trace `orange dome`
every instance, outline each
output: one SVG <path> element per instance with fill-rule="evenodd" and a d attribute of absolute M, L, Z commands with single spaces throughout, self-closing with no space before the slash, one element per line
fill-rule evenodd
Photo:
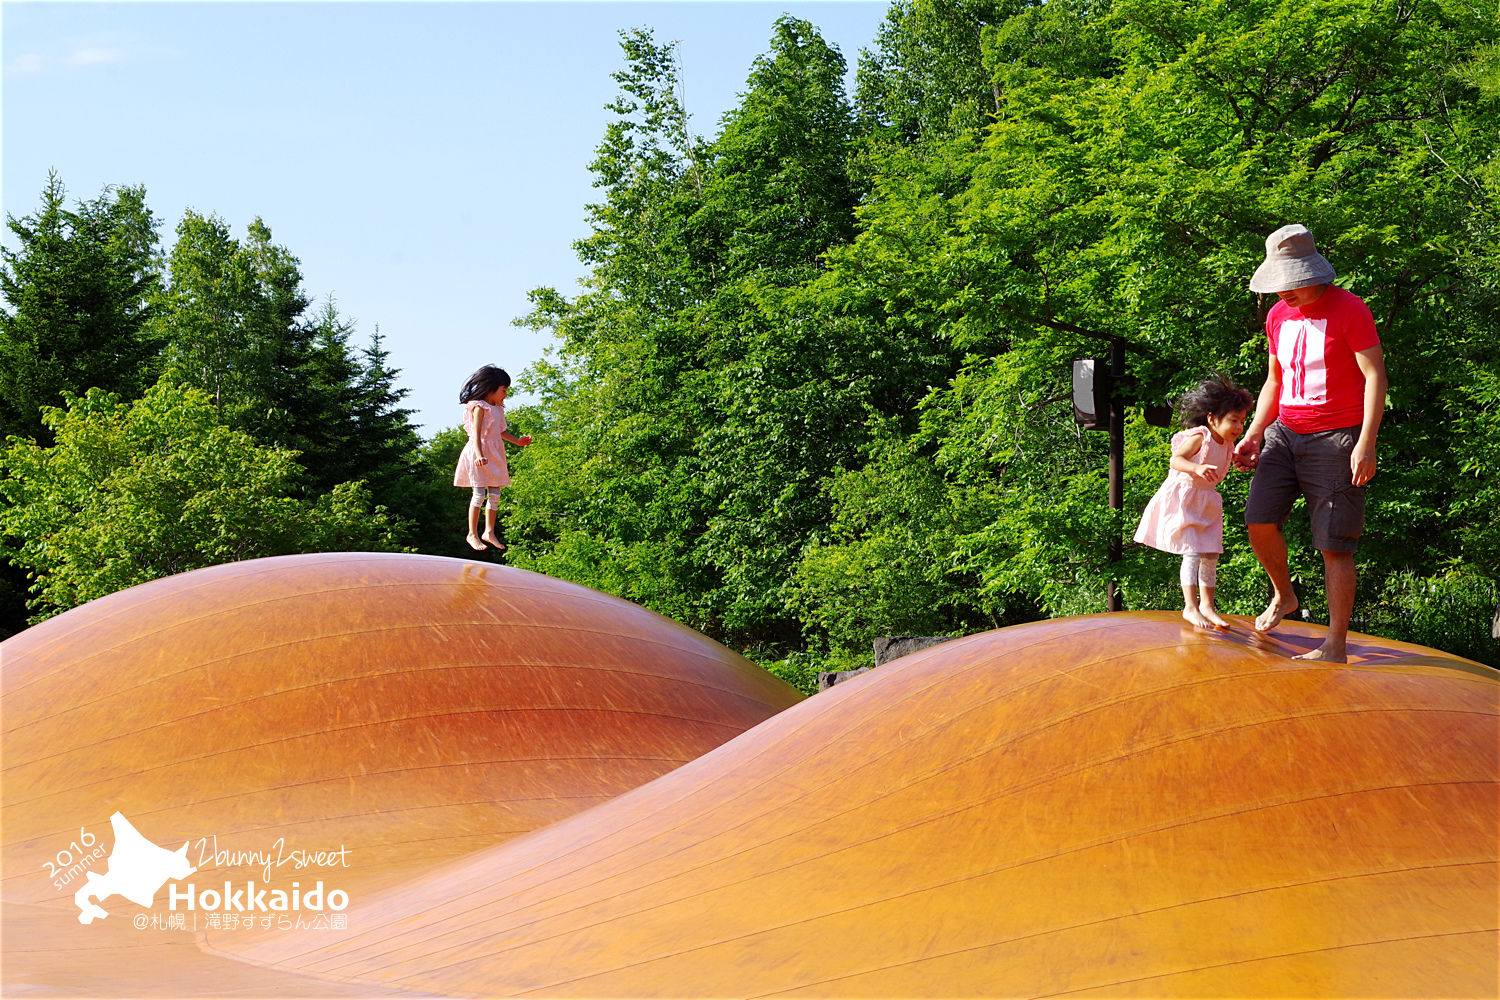
<path fill-rule="evenodd" d="M 419 557 L 344 556 L 262 561 L 163 581 L 82 608 L 4 644 L 6 900 L 37 896 L 36 851 L 60 846 L 66 824 L 100 824 L 118 808 L 160 849 L 206 832 L 273 830 L 345 841 L 384 876 L 349 867 L 347 925 L 325 931 L 201 924 L 190 938 L 107 919 L 82 929 L 56 906 L 6 906 L 6 985 L 95 995 L 542 996 L 1370 996 L 1483 995 L 1495 993 L 1500 799 L 1500 674 L 1440 652 L 1352 634 L 1350 665 L 1292 661 L 1318 630 L 1288 622 L 1273 639 L 1190 630 L 1175 613 L 1131 613 L 1042 622 L 961 639 L 911 655 L 800 704 L 784 687 L 700 636 L 611 598 L 531 574 Z M 529 762 L 479 760 L 498 717 L 544 736 Z M 594 732 L 608 749 L 586 770 L 550 734 Z M 594 805 L 563 819 L 522 803 L 569 788 Z M 658 761 L 663 774 L 636 787 L 598 759 Z M 223 573 L 224 593 L 165 607 L 153 597 L 188 592 Z M 750 729 L 717 748 L 685 721 Z M 504 699 L 479 682 L 487 672 L 525 675 Z M 291 583 L 302 570 L 337 568 L 338 584 Z M 258 689 L 234 649 L 257 649 Z M 451 688 L 416 678 L 463 671 Z M 193 735 L 218 712 L 217 741 Z M 501 790 L 489 815 L 475 797 Z M 406 763 L 406 781 L 377 776 Z M 362 660 L 359 648 L 397 651 Z"/>
<path fill-rule="evenodd" d="M 188 840 L 192 859 L 235 860 L 284 840 L 284 852 L 346 849 L 341 877 L 352 885 L 393 883 L 403 871 L 472 852 L 604 802 L 687 762 L 801 699 L 795 690 L 716 642 L 630 603 L 583 587 L 512 568 L 427 556 L 353 553 L 272 558 L 230 564 L 154 581 L 74 609 L 3 643 L 5 898 L 54 901 L 59 894 L 38 863 L 87 832 L 107 838 L 111 814 L 119 810 L 152 842 L 175 847 Z M 212 866 L 226 878 L 255 871 L 253 864 Z"/>
<path fill-rule="evenodd" d="M 350 909 L 350 933 L 313 954 L 283 938 L 209 934 L 208 946 L 280 968 L 343 982 L 457 995 L 585 997 L 692 996 L 1369 996 L 1488 995 L 1496 989 L 1497 678 L 1494 670 L 1427 650 L 1353 636 L 1362 663 L 1340 666 L 1293 661 L 1262 639 L 1195 632 L 1172 613 L 1145 613 L 1050 621 L 974 636 L 914 654 L 792 708 L 692 763 L 596 809 L 361 900 Z"/>

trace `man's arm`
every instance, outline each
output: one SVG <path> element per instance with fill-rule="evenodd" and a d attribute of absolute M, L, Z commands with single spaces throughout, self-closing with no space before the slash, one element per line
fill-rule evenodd
<path fill-rule="evenodd" d="M 1233 461 L 1236 466 L 1243 469 L 1253 469 L 1257 463 L 1262 442 L 1266 430 L 1279 414 L 1279 400 L 1281 385 L 1281 372 L 1279 360 L 1274 354 L 1268 354 L 1268 368 L 1267 377 L 1258 398 L 1254 417 L 1251 424 L 1234 450 Z"/>
<path fill-rule="evenodd" d="M 1363 400 L 1363 415 L 1360 434 L 1351 455 L 1351 474 L 1353 486 L 1362 486 L 1373 478 L 1376 472 L 1376 441 L 1383 414 L 1388 383 L 1381 346 L 1377 345 L 1355 353 L 1355 359 L 1365 380 Z"/>

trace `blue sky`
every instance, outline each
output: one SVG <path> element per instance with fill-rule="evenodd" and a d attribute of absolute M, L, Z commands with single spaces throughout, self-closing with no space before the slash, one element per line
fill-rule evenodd
<path fill-rule="evenodd" d="M 167 242 L 186 209 L 222 217 L 239 239 L 256 216 L 301 263 L 305 291 L 317 301 L 332 295 L 342 315 L 355 319 L 359 344 L 379 325 L 424 434 L 458 423 L 457 390 L 472 369 L 493 361 L 517 375 L 548 346 L 548 337 L 511 325 L 528 307 L 526 290 L 547 284 L 571 295 L 582 272 L 570 244 L 586 234 L 585 204 L 598 198 L 588 166 L 608 120 L 622 28 L 650 27 L 659 41 L 679 41 L 691 130 L 709 136 L 742 92 L 753 60 L 768 49 L 773 24 L 784 12 L 809 20 L 846 57 L 852 75 L 860 50 L 870 46 L 888 7 L 884 0 L 685 0 L 655 3 L 595 2 L 67 3 L 7 1 L 0 5 L 0 59 L 3 63 L 3 158 L 0 164 L 0 204 L 9 216 L 35 210 L 49 170 L 56 169 L 74 201 L 114 184 L 143 184 Z"/>

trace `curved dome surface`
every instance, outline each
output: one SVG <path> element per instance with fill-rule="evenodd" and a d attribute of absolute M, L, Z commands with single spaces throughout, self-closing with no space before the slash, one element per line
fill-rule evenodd
<path fill-rule="evenodd" d="M 1497 672 L 1432 650 L 1352 635 L 1356 662 L 1336 666 L 1287 658 L 1316 643 L 1315 629 L 1289 624 L 1275 641 L 1185 629 L 1175 613 L 1139 613 L 1050 621 L 968 637 L 914 654 L 791 708 L 686 766 L 580 815 L 431 871 L 351 905 L 349 932 L 323 944 L 273 935 L 208 933 L 207 948 L 327 982 L 468 996 L 1375 996 L 1489 995 L 1496 988 L 1497 878 Z"/>
<path fill-rule="evenodd" d="M 716 642 L 633 604 L 574 584 L 507 567 L 437 557 L 373 553 L 339 553 L 249 560 L 162 579 L 89 603 L 28 630 L 0 645 L 3 736 L 4 898 L 10 902 L 67 904 L 78 885 L 45 878 L 42 862 L 86 835 L 108 841 L 112 813 L 120 812 L 148 841 L 173 848 L 188 841 L 190 861 L 219 878 L 290 877 L 319 850 L 346 890 L 379 885 L 564 818 L 669 772 L 801 699 L 795 690 Z M 269 872 L 258 854 L 278 854 Z"/>

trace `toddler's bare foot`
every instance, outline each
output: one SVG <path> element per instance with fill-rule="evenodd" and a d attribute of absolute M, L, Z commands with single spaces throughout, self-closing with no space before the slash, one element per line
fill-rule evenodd
<path fill-rule="evenodd" d="M 1212 627 L 1209 621 L 1200 613 L 1198 608 L 1191 606 L 1183 608 L 1182 616 L 1188 623 L 1199 629 L 1208 629 Z"/>
<path fill-rule="evenodd" d="M 1226 630 L 1231 628 L 1231 623 L 1217 612 L 1216 608 L 1212 605 L 1207 605 L 1200 603 L 1198 609 L 1203 618 L 1215 628 L 1222 630 Z"/>
<path fill-rule="evenodd" d="M 1297 609 L 1298 604 L 1295 598 L 1279 600 L 1273 596 L 1272 600 L 1265 611 L 1257 617 L 1254 627 L 1256 632 L 1269 632 L 1283 620 L 1285 616 Z"/>
<path fill-rule="evenodd" d="M 1338 663 L 1347 663 L 1347 656 L 1345 648 L 1341 645 L 1335 646 L 1326 642 L 1321 646 L 1309 652 L 1293 657 L 1296 660 L 1316 661 Z"/>
<path fill-rule="evenodd" d="M 466 543 L 472 548 L 478 551 L 482 551 L 486 548 L 480 538 L 473 534 L 466 535 Z"/>
<path fill-rule="evenodd" d="M 482 536 L 483 540 L 491 545 L 495 548 L 502 551 L 506 549 L 506 545 L 500 541 L 493 532 L 486 531 Z"/>

